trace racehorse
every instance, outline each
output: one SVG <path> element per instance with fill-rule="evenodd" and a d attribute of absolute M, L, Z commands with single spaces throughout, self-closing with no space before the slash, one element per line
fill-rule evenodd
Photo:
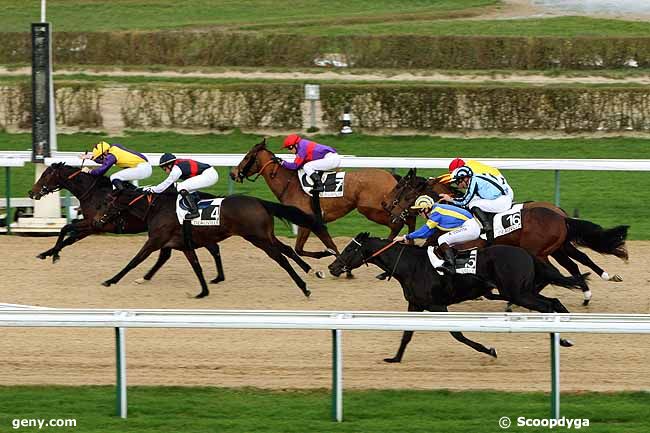
<path fill-rule="evenodd" d="M 329 249 L 335 246 L 324 225 L 317 223 L 313 217 L 292 206 L 288 206 L 242 195 L 232 195 L 224 198 L 220 206 L 220 225 L 200 226 L 192 226 L 191 233 L 184 231 L 184 227 L 178 222 L 176 211 L 177 192 L 172 186 L 162 194 L 154 194 L 131 190 L 114 191 L 109 197 L 104 214 L 94 217 L 99 224 L 105 224 L 122 213 L 127 212 L 145 221 L 148 228 L 148 240 L 126 267 L 113 277 L 103 282 L 104 287 L 116 283 L 133 268 L 143 261 L 153 252 L 162 248 L 169 248 L 183 251 L 188 258 L 201 285 L 201 292 L 195 297 L 202 298 L 209 294 L 198 259 L 194 251 L 194 246 L 203 247 L 217 243 L 234 235 L 240 236 L 262 250 L 288 273 L 307 298 L 311 293 L 304 282 L 287 261 L 287 257 L 292 258 L 307 274 L 312 270 L 311 266 L 299 257 L 292 248 L 280 241 L 274 234 L 274 216 L 314 231 Z M 185 227 L 189 225 L 186 220 Z"/>
<path fill-rule="evenodd" d="M 390 227 L 389 239 L 394 238 L 404 225 L 404 221 L 391 222 L 389 214 L 381 207 L 382 197 L 396 185 L 396 179 L 387 171 L 375 169 L 365 169 L 347 173 L 345 179 L 344 196 L 340 197 L 325 198 L 321 199 L 323 218 L 325 222 L 334 221 L 356 209 L 369 220 Z M 309 196 L 303 191 L 296 171 L 285 169 L 279 164 L 282 160 L 266 147 L 266 140 L 264 139 L 249 150 L 238 166 L 231 171 L 230 175 L 233 180 L 241 182 L 245 179 L 253 181 L 262 176 L 274 194 L 281 203 L 294 206 L 309 214 L 314 214 Z M 316 258 L 320 258 L 331 255 L 329 251 L 315 252 L 304 251 L 304 246 L 310 234 L 309 228 L 301 227 L 298 231 L 295 247 L 296 252 L 300 255 Z M 404 220 L 411 231 L 415 229 L 415 217 Z"/>
<path fill-rule="evenodd" d="M 611 276 L 591 260 L 587 255 L 576 248 L 574 244 L 587 247 L 602 254 L 611 254 L 627 261 L 628 257 L 625 242 L 629 226 L 622 225 L 607 230 L 589 221 L 569 218 L 563 210 L 550 203 L 544 202 L 526 202 L 522 214 L 522 229 L 496 238 L 495 243 L 519 246 L 527 250 L 541 259 L 547 261 L 549 255 L 576 278 L 580 278 L 581 273 L 573 259 L 590 268 L 605 280 L 618 282 L 623 280 L 619 275 Z M 445 182 L 445 176 L 428 179 L 417 177 L 413 168 L 384 199 L 384 208 L 391 213 L 392 219 L 400 219 L 411 213 L 410 206 L 420 194 L 428 194 L 437 200 L 442 193 L 453 195 L 453 191 Z M 461 249 L 484 245 L 486 241 L 478 240 L 462 244 L 456 247 Z M 583 305 L 587 305 L 591 297 L 591 293 L 585 281 L 583 289 Z M 427 242 L 432 245 L 438 238 L 434 237 Z"/>
<path fill-rule="evenodd" d="M 73 167 L 67 166 L 63 163 L 55 163 L 46 169 L 28 193 L 30 197 L 37 200 L 47 194 L 63 189 L 67 189 L 79 200 L 84 219 L 80 220 L 75 220 L 63 227 L 60 232 L 54 247 L 38 255 L 37 258 L 44 259 L 51 256 L 54 263 L 59 260 L 59 252 L 64 248 L 90 235 L 100 233 L 135 234 L 145 232 L 147 227 L 143 220 L 128 214 L 121 215 L 113 222 L 100 226 L 93 224 L 93 220 L 107 197 L 113 190 L 110 180 L 103 176 L 93 176 Z M 215 261 L 218 274 L 211 282 L 215 284 L 225 280 L 219 245 L 205 245 Z M 142 278 L 148 282 L 171 256 L 171 248 L 161 248 L 158 260 L 152 269 Z"/>
<path fill-rule="evenodd" d="M 391 241 L 370 237 L 368 233 L 361 233 L 355 237 L 328 268 L 335 277 L 350 269 L 354 269 L 364 264 L 372 263 L 396 278 L 402 287 L 404 296 L 408 303 L 408 311 L 447 312 L 447 306 L 483 296 L 488 298 L 505 300 L 529 309 L 544 313 L 567 313 L 568 311 L 557 298 L 547 298 L 538 292 L 548 284 L 553 284 L 572 289 L 580 288 L 581 281 L 573 277 L 564 277 L 551 265 L 535 258 L 524 249 L 507 245 L 493 245 L 477 251 L 475 274 L 458 274 L 441 276 L 430 263 L 427 248 L 401 244 L 395 247 Z M 496 350 L 469 339 L 459 332 L 450 332 L 456 340 L 480 352 L 496 357 Z M 401 362 L 405 349 L 412 337 L 414 331 L 405 331 L 396 355 L 392 358 L 385 358 L 386 363 Z M 572 344 L 565 340 L 562 344 L 567 346 Z M 496 287 L 498 295 L 491 294 Z"/>

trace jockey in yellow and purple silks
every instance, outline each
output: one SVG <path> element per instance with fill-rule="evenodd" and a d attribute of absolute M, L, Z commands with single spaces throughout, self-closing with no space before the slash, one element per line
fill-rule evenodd
<path fill-rule="evenodd" d="M 503 177 L 502 173 L 496 168 L 480 162 L 479 161 L 471 160 L 464 161 L 464 160 L 458 157 L 451 161 L 448 168 L 450 175 L 456 169 L 463 166 L 468 166 L 474 173 L 479 174 L 490 174 L 499 177 Z"/>
<path fill-rule="evenodd" d="M 86 159 L 90 159 L 103 165 L 94 169 L 84 167 L 83 171 L 95 176 L 102 176 L 114 165 L 124 169 L 109 176 L 114 188 L 121 189 L 123 181 L 141 180 L 149 177 L 152 173 L 152 168 L 146 157 L 140 153 L 126 148 L 119 144 L 110 144 L 103 141 L 94 146 L 92 152 L 92 156 L 83 155 L 79 158 Z"/>
<path fill-rule="evenodd" d="M 407 240 L 430 237 L 437 229 L 447 232 L 438 238 L 438 244 L 445 258 L 450 265 L 446 270 L 451 273 L 455 273 L 455 252 L 452 246 L 476 239 L 480 236 L 480 227 L 470 211 L 453 205 L 437 203 L 429 196 L 423 195 L 417 198 L 414 205 L 410 208 L 419 210 L 419 214 L 427 219 L 426 223 L 419 229 L 411 233 L 401 236 L 394 237 L 394 240 L 399 242 Z"/>

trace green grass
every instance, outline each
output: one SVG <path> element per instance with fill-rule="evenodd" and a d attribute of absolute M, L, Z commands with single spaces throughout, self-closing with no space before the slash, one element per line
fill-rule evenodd
<path fill-rule="evenodd" d="M 430 20 L 412 21 L 407 23 L 399 22 L 350 24 L 328 26 L 324 27 L 308 25 L 291 27 L 293 32 L 317 35 L 333 36 L 337 35 L 380 34 L 405 34 L 455 36 L 516 36 L 539 37 L 551 36 L 564 37 L 593 36 L 646 37 L 650 36 L 650 25 L 643 21 L 626 21 L 575 16 L 535 19 L 483 20 Z M 287 31 L 278 27 L 277 31 Z M 250 29 L 256 28 L 251 25 Z"/>
<path fill-rule="evenodd" d="M 345 391 L 344 396 L 344 423 L 332 423 L 330 392 L 325 390 L 291 391 L 273 391 L 245 389 L 158 387 L 130 387 L 128 420 L 115 417 L 114 388 L 94 386 L 74 387 L 0 387 L 0 425 L 3 431 L 13 431 L 12 420 L 17 419 L 76 419 L 76 428 L 20 428 L 25 432 L 126 433 L 165 432 L 231 432 L 236 433 L 269 432 L 298 433 L 311 432 L 446 433 L 492 433 L 501 431 L 497 423 L 501 416 L 508 416 L 516 423 L 507 432 L 548 431 L 547 429 L 515 427 L 519 416 L 530 418 L 549 418 L 549 397 L 541 393 L 417 391 Z M 650 393 L 637 392 L 604 394 L 592 393 L 563 395 L 561 400 L 562 416 L 589 420 L 589 427 L 582 428 L 593 433 L 638 433 L 650 431 L 649 411 Z M 554 432 L 575 431 L 555 427 Z"/>
<path fill-rule="evenodd" d="M 315 140 L 335 146 L 340 153 L 362 156 L 429 157 L 447 157 L 451 159 L 456 156 L 492 158 L 617 158 L 650 159 L 650 140 L 625 138 L 586 139 L 530 140 L 500 138 L 464 139 L 421 136 L 365 136 L 356 134 L 348 137 L 334 136 L 316 136 Z M 564 171 L 560 173 L 561 185 L 561 205 L 571 214 L 578 209 L 580 217 L 607 227 L 622 224 L 631 224 L 630 239 L 650 239 L 650 196 L 647 172 L 615 172 Z M 243 153 L 260 140 L 259 136 L 236 132 L 224 135 L 184 135 L 172 133 L 134 133 L 126 137 L 108 137 L 109 141 L 118 142 L 143 152 Z M 538 170 L 513 170 L 505 172 L 519 201 L 528 200 L 554 201 L 554 171 Z M 382 236 L 388 233 L 386 228 L 370 222 L 354 211 L 344 218 L 329 225 L 331 234 L 351 236 L 363 230 Z M 59 150 L 80 151 L 91 148 L 103 136 L 95 134 L 59 135 Z M 22 169 L 12 169 L 11 185 L 13 197 L 24 197 L 34 181 L 34 168 L 29 166 Z M 25 150 L 31 147 L 31 135 L 0 133 L 0 150 Z M 235 184 L 235 192 L 254 195 L 262 198 L 276 200 L 261 178 L 255 183 Z M 219 168 L 220 182 L 210 192 L 224 195 L 228 190 L 228 172 L 226 168 Z M 149 182 L 154 183 L 163 180 L 163 173 L 156 168 Z M 280 148 L 281 137 L 270 137 L 270 148 Z M 440 174 L 443 170 L 421 170 L 422 175 Z M 5 187 L 5 171 L 0 174 L 0 189 Z M 278 226 L 278 233 L 285 235 L 290 232 L 283 226 Z"/>
<path fill-rule="evenodd" d="M 408 18 L 442 14 L 471 8 L 498 4 L 497 0 L 293 0 L 250 0 L 243 2 L 239 0 L 186 0 L 181 2 L 176 0 L 113 0 L 109 2 L 93 0 L 49 0 L 47 4 L 47 20 L 53 23 L 56 31 L 90 31 L 151 30 L 196 27 L 236 28 L 241 25 L 252 24 L 272 24 L 286 28 L 285 22 L 302 23 L 309 21 L 323 23 L 336 23 L 342 20 L 383 22 L 389 20 L 399 20 L 404 16 Z M 4 0 L 0 4 L 0 30 L 24 32 L 29 31 L 30 23 L 40 20 L 40 1 Z"/>

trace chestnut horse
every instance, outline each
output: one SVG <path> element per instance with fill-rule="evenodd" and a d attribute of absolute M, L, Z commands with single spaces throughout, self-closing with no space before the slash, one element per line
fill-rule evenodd
<path fill-rule="evenodd" d="M 613 281 L 623 281 L 619 275 L 611 276 L 596 264 L 585 254 L 575 247 L 574 243 L 594 250 L 602 254 L 610 254 L 626 260 L 628 259 L 625 243 L 628 226 L 618 226 L 608 230 L 588 221 L 569 218 L 563 210 L 548 202 L 529 202 L 524 204 L 522 215 L 522 229 L 513 232 L 495 239 L 495 243 L 519 246 L 527 250 L 542 260 L 548 261 L 548 256 L 552 257 L 576 278 L 581 278 L 581 274 L 573 259 L 595 271 L 602 279 Z M 445 183 L 446 176 L 428 179 L 417 177 L 415 170 L 411 170 L 407 175 L 402 178 L 394 190 L 384 198 L 384 207 L 394 219 L 400 219 L 410 214 L 410 207 L 418 196 L 424 194 L 431 195 L 436 201 L 441 193 L 454 194 L 452 188 Z M 459 249 L 483 246 L 485 242 L 480 239 L 458 245 Z M 588 304 L 591 297 L 586 281 L 583 281 L 584 306 Z M 435 242 L 435 238 L 427 242 Z"/>
<path fill-rule="evenodd" d="M 346 173 L 345 179 L 344 196 L 332 198 L 321 198 L 321 207 L 324 221 L 328 222 L 337 220 L 356 209 L 369 220 L 390 227 L 389 239 L 393 239 L 406 223 L 410 231 L 415 229 L 415 217 L 407 217 L 404 221 L 400 220 L 392 222 L 390 216 L 383 208 L 381 204 L 383 197 L 395 187 L 397 181 L 389 172 L 377 169 L 365 169 Z M 253 181 L 262 176 L 274 194 L 281 203 L 294 206 L 309 214 L 314 214 L 311 203 L 311 197 L 303 191 L 296 171 L 286 169 L 280 165 L 281 159 L 268 149 L 265 139 L 251 148 L 237 167 L 232 170 L 230 175 L 233 180 L 241 182 L 245 179 Z M 314 258 L 320 258 L 331 255 L 330 251 L 313 252 L 305 251 L 304 246 L 310 234 L 310 229 L 300 226 L 294 249 L 298 254 Z"/>
<path fill-rule="evenodd" d="M 73 244 L 89 235 L 101 233 L 132 234 L 147 232 L 147 226 L 144 221 L 130 214 L 123 214 L 117 217 L 114 222 L 103 225 L 93 224 L 93 220 L 107 197 L 113 190 L 109 177 L 101 176 L 97 177 L 83 172 L 78 168 L 67 166 L 63 163 L 55 163 L 45 170 L 29 192 L 29 197 L 36 200 L 52 192 L 65 189 L 71 192 L 79 201 L 84 218 L 80 220 L 75 220 L 63 227 L 60 232 L 54 247 L 37 255 L 40 260 L 52 256 L 53 263 L 59 260 L 59 252 L 65 247 Z M 215 284 L 225 280 L 219 245 L 214 244 L 205 246 L 212 256 L 217 267 L 218 275 L 210 282 Z M 155 274 L 171 256 L 171 248 L 162 248 L 157 263 L 146 273 L 142 280 L 147 281 L 151 280 Z"/>

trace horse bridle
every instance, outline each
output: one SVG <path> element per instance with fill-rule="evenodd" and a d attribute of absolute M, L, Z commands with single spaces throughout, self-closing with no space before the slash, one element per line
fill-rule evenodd
<path fill-rule="evenodd" d="M 281 163 L 281 159 L 274 155 L 270 160 L 263 164 L 259 170 L 257 170 L 255 177 L 247 174 L 254 164 L 257 163 L 257 155 L 260 151 L 258 149 L 255 153 L 250 155 L 249 160 L 243 168 L 239 171 L 238 176 L 240 180 L 244 178 L 249 181 L 254 182 L 261 176 L 266 167 L 272 163 L 278 164 L 271 174 L 271 178 L 275 178 L 278 170 Z"/>
<path fill-rule="evenodd" d="M 359 252 L 362 258 L 362 263 L 369 267 L 368 263 L 371 259 L 378 256 L 399 242 L 393 241 L 376 251 L 367 258 L 365 256 L 362 249 L 363 245 L 354 238 L 352 240 L 357 246 L 354 251 L 355 253 Z M 388 277 L 388 282 L 391 279 L 404 251 L 404 244 L 401 250 L 391 272 Z M 350 266 L 342 260 L 341 261 L 343 264 L 342 272 L 347 272 L 350 270 L 348 266 Z"/>
<path fill-rule="evenodd" d="M 129 207 L 142 199 L 142 198 L 147 197 L 147 207 L 143 216 L 142 219 L 146 221 L 147 216 L 157 196 L 154 196 L 154 194 L 142 193 L 133 199 L 122 209 L 118 208 L 116 202 L 119 197 L 118 195 L 114 195 L 111 201 L 108 203 L 109 209 L 107 209 L 99 220 L 100 224 L 106 224 L 110 222 L 120 215 L 121 213 Z M 114 208 L 115 214 L 109 217 L 108 212 L 111 206 Z"/>

